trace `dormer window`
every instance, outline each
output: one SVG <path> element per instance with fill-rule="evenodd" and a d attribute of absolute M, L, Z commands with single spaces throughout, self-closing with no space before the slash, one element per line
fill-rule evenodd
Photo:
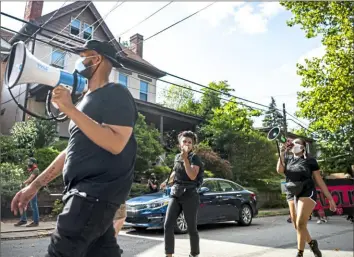
<path fill-rule="evenodd" d="M 93 35 L 93 26 L 92 26 L 88 24 L 84 23 L 84 27 L 83 38 L 86 40 L 91 40 Z"/>
<path fill-rule="evenodd" d="M 77 36 L 79 36 L 80 32 L 81 24 L 80 20 L 76 19 L 72 19 L 70 29 L 70 34 Z"/>

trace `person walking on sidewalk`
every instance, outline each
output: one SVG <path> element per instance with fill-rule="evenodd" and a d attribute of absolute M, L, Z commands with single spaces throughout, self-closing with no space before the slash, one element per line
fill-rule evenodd
<path fill-rule="evenodd" d="M 30 176 L 27 180 L 23 182 L 23 185 L 27 186 L 28 185 L 38 176 L 40 172 L 37 165 L 37 161 L 35 158 L 31 157 L 28 161 L 27 170 L 30 174 Z M 32 211 L 33 219 L 32 223 L 29 224 L 25 227 L 35 227 L 39 225 L 39 213 L 37 195 L 36 193 L 33 198 L 30 200 L 30 204 Z M 24 211 L 21 217 L 19 222 L 13 225 L 15 226 L 21 226 L 27 224 L 27 215 L 26 211 Z"/>

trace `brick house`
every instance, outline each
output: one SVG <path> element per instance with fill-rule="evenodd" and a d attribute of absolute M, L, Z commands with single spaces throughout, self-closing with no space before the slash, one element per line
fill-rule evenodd
<path fill-rule="evenodd" d="M 24 25 L 19 32 L 25 34 L 31 35 L 39 29 L 32 24 L 41 26 L 45 23 L 44 28 L 59 32 L 76 39 L 72 41 L 64 37 L 42 30 L 37 33 L 36 38 L 50 42 L 54 47 L 19 34 L 15 34 L 9 41 L 10 45 L 20 40 L 27 41 L 27 48 L 32 51 L 34 56 L 48 64 L 68 71 L 72 71 L 78 56 L 64 51 L 54 46 L 61 46 L 70 47 L 83 45 L 87 39 L 95 39 L 109 41 L 114 37 L 94 5 L 91 1 L 77 1 L 45 15 L 42 15 L 44 1 L 28 1 L 25 8 L 24 19 L 32 23 Z M 203 120 L 199 117 L 185 114 L 156 104 L 156 80 L 166 75 L 164 72 L 147 61 L 143 57 L 143 36 L 139 34 L 130 36 L 130 44 L 132 48 L 128 48 L 115 39 L 111 41 L 120 55 L 123 65 L 128 69 L 114 68 L 110 76 L 111 81 L 119 82 L 128 87 L 136 101 L 139 112 L 145 116 L 148 123 L 153 124 L 160 130 L 162 136 L 164 131 L 189 129 L 193 130 Z M 33 112 L 43 115 L 45 114 L 45 98 L 48 91 L 48 86 L 39 84 L 26 84 L 17 86 L 13 90 L 13 95 L 18 96 L 17 101 Z M 18 108 L 12 100 L 2 107 L 6 109 L 1 118 L 1 132 L 7 135 L 15 122 L 25 120 L 29 117 Z M 68 122 L 58 123 L 58 132 L 61 137 L 68 138 Z M 1 103 L 11 99 L 7 89 L 2 89 Z"/>

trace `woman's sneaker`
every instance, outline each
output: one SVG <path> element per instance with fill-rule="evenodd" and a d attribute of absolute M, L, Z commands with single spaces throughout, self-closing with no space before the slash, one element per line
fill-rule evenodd
<path fill-rule="evenodd" d="M 309 244 L 310 247 L 312 252 L 313 252 L 315 257 L 322 257 L 322 254 L 318 247 L 318 243 L 317 240 L 312 240 Z"/>

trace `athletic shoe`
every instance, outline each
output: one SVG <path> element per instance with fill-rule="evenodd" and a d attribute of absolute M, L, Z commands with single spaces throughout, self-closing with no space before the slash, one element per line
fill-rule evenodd
<path fill-rule="evenodd" d="M 312 252 L 313 252 L 315 257 L 322 257 L 322 254 L 320 250 L 319 249 L 317 240 L 312 240 L 309 244 L 310 247 Z"/>

